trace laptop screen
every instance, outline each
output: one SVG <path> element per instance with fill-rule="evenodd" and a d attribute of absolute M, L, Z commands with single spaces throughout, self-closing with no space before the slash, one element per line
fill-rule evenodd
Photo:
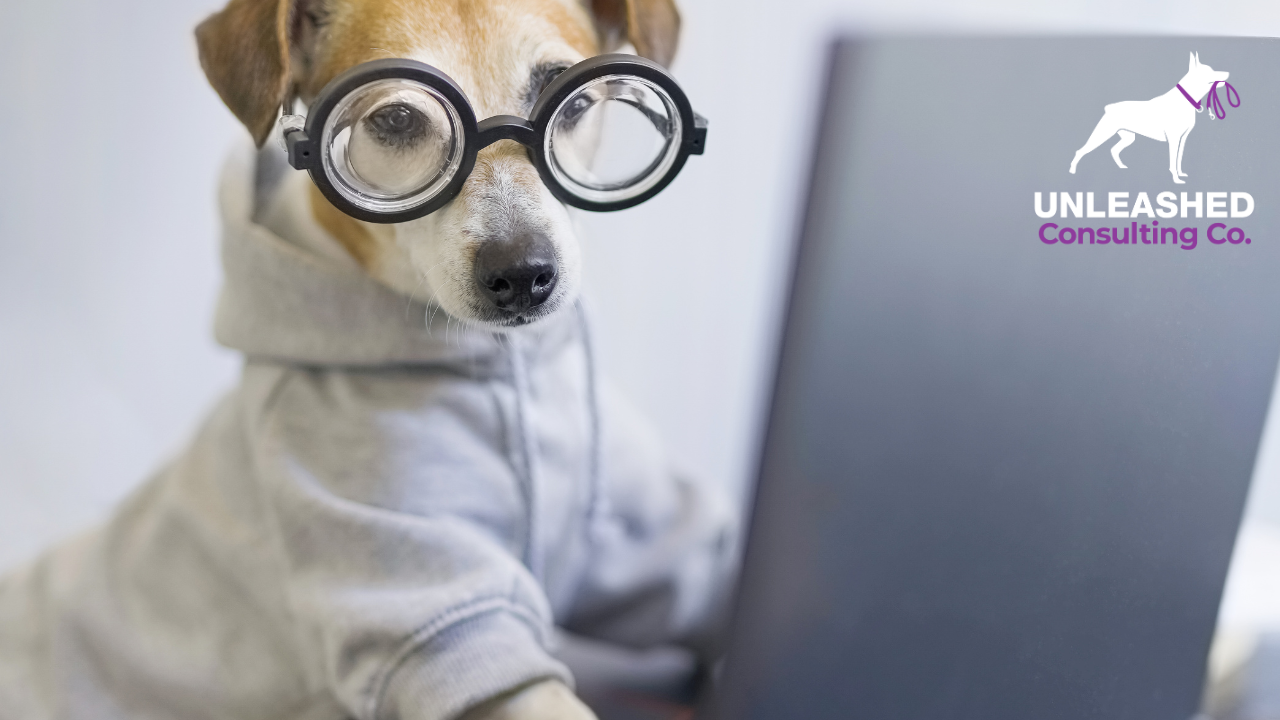
<path fill-rule="evenodd" d="M 1280 354 L 1280 138 L 1273 129 L 1280 114 L 1280 44 L 1273 40 L 1206 38 L 934 38 L 849 39 L 835 48 L 737 609 L 714 713 L 723 718 L 1178 719 L 1197 711 L 1215 616 Z"/>

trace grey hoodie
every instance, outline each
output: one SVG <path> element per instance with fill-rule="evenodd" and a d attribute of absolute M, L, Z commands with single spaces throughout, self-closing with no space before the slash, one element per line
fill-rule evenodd
<path fill-rule="evenodd" d="M 285 238 L 255 221 L 255 203 L 275 173 L 256 171 L 253 152 L 241 152 L 228 163 L 221 185 L 226 281 L 215 324 L 218 341 L 245 354 L 242 383 L 219 403 L 185 452 L 127 499 L 107 525 L 62 545 L 0 582 L 0 719 L 287 719 L 434 720 L 451 718 L 484 699 L 540 678 L 572 679 L 550 652 L 554 626 L 629 645 L 695 641 L 718 602 L 733 563 L 736 533 L 731 507 L 671 471 L 650 430 L 598 379 L 581 309 L 570 309 L 538 331 L 501 336 L 459 327 L 425 305 L 384 289 L 343 256 L 311 238 Z"/>

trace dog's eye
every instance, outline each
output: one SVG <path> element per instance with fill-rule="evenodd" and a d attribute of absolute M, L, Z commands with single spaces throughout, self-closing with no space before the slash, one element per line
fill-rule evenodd
<path fill-rule="evenodd" d="M 539 94 L 567 69 L 566 67 L 552 67 L 544 70 L 542 74 L 540 85 L 537 90 Z"/>
<path fill-rule="evenodd" d="M 568 69 L 568 65 L 540 65 L 533 70 L 528 92 L 525 103 L 527 109 L 532 108 L 543 91 L 561 74 Z"/>
<path fill-rule="evenodd" d="M 585 94 L 581 94 L 571 100 L 562 112 L 566 121 L 575 121 L 593 105 L 593 98 Z"/>
<path fill-rule="evenodd" d="M 426 134 L 429 124 L 428 118 L 419 110 L 403 103 L 390 103 L 379 108 L 364 119 L 365 126 L 376 139 L 389 146 L 398 147 L 414 144 Z"/>

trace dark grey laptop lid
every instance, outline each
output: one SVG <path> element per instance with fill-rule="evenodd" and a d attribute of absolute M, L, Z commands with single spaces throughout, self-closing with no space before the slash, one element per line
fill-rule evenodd
<path fill-rule="evenodd" d="M 717 694 L 719 717 L 1034 720 L 1101 718 L 1184 720 L 1196 711 L 1216 610 L 1263 423 L 1280 347 L 1280 242 L 1277 189 L 1280 44 L 1256 39 L 931 39 L 844 41 L 836 51 L 728 659 Z M 1174 184 L 1167 144 L 1139 136 L 1117 166 L 1109 151 L 1117 136 L 1082 158 L 1075 175 L 1067 167 L 1113 102 L 1159 97 L 1189 72 L 1196 51 L 1202 64 L 1227 72 L 1242 101 L 1237 109 L 1220 89 L 1226 119 L 1198 115 L 1184 149 L 1185 184 Z M 1254 207 L 1238 196 L 1236 217 L 1092 217 L 1038 217 L 1034 192 L 1094 196 L 1094 214 L 1107 212 L 1112 191 L 1132 209 L 1141 191 L 1157 211 L 1159 193 L 1249 193 Z M 1100 244 L 1099 228 L 1132 228 L 1153 223 L 1197 230 L 1197 244 Z M 1067 228 L 1096 242 L 1046 244 L 1039 237 Z"/>

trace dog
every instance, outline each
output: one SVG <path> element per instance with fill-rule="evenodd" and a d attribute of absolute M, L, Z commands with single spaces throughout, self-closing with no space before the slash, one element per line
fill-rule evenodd
<path fill-rule="evenodd" d="M 514 2 L 451 0 L 416 2 L 405 0 L 334 2 L 311 0 L 286 3 L 239 0 L 196 30 L 202 65 L 211 84 L 260 145 L 267 139 L 286 93 L 293 87 L 304 102 L 314 97 L 337 73 L 365 61 L 389 57 L 415 58 L 445 71 L 463 87 L 480 117 L 507 114 L 526 116 L 542 87 L 576 61 L 630 40 L 639 54 L 666 65 L 672 59 L 678 38 L 679 15 L 671 0 L 521 0 Z M 506 141 L 482 153 L 462 195 L 446 208 L 414 222 L 390 226 L 358 222 L 338 212 L 313 189 L 311 203 L 317 219 L 377 280 L 405 294 L 429 291 L 444 312 L 461 321 L 503 324 L 469 270 L 486 237 L 526 238 L 554 256 L 558 266 L 554 292 L 530 314 L 533 320 L 571 302 L 578 290 L 581 260 L 565 208 L 548 193 L 519 145 Z"/>
<path fill-rule="evenodd" d="M 593 713 L 570 691 L 571 673 L 553 654 L 557 627 L 631 646 L 674 643 L 710 648 L 736 563 L 739 531 L 731 502 L 673 471 L 649 429 L 598 376 L 578 293 L 583 265 L 569 214 L 544 186 L 523 148 L 505 140 L 483 150 L 460 193 L 437 213 L 393 226 L 364 223 L 336 210 L 303 173 L 281 169 L 282 153 L 266 144 L 282 107 L 295 97 L 306 103 L 334 76 L 365 61 L 388 57 L 418 59 L 449 73 L 483 116 L 527 115 L 542 88 L 573 63 L 629 43 L 639 54 L 665 65 L 675 52 L 680 18 L 671 0 L 232 0 L 195 31 L 200 60 L 209 82 L 261 149 L 233 154 L 220 184 L 225 280 L 214 330 L 220 342 L 245 354 L 242 381 L 215 409 L 186 450 L 125 501 L 106 525 L 67 542 L 0 581 L 0 718 L 297 718 L 305 720 L 591 720 Z M 536 264 L 555 281 L 550 291 L 504 310 L 477 277 L 481 262 L 522 270 Z"/>
<path fill-rule="evenodd" d="M 1106 105 L 1102 117 L 1084 145 L 1075 154 L 1070 166 L 1070 173 L 1075 174 L 1080 159 L 1116 134 L 1121 138 L 1111 149 L 1112 157 L 1120 168 L 1128 168 L 1120 159 L 1120 152 L 1134 142 L 1137 134 L 1156 140 L 1167 142 L 1169 151 L 1169 167 L 1174 183 L 1183 184 L 1187 174 L 1182 171 L 1182 160 L 1187 138 L 1194 127 L 1199 107 L 1192 102 L 1199 103 L 1217 82 L 1226 82 L 1229 72 L 1217 71 L 1200 61 L 1197 53 L 1191 53 L 1187 74 L 1169 91 L 1148 101 L 1127 101 Z"/>

